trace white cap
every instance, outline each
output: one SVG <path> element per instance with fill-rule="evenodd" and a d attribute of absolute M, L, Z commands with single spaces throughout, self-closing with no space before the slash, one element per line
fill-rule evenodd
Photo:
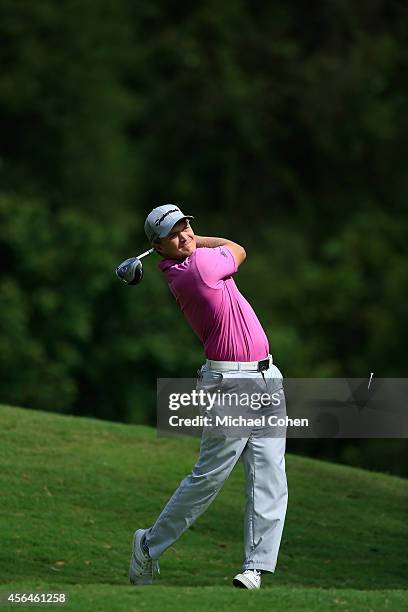
<path fill-rule="evenodd" d="M 165 237 L 169 234 L 176 223 L 182 219 L 194 219 L 194 217 L 190 215 L 184 215 L 184 214 L 177 205 L 171 204 L 166 204 L 155 208 L 150 212 L 145 221 L 144 229 L 147 237 L 150 243 L 154 241 L 155 239 Z"/>

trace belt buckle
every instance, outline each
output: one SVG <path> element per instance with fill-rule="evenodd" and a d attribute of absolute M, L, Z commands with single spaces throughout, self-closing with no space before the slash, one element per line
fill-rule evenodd
<path fill-rule="evenodd" d="M 258 371 L 261 371 L 259 372 L 265 371 L 269 369 L 269 357 L 266 359 L 262 360 L 258 362 Z"/>

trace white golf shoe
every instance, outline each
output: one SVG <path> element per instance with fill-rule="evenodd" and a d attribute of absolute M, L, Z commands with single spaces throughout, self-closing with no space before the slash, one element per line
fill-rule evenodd
<path fill-rule="evenodd" d="M 260 570 L 254 569 L 248 569 L 236 575 L 233 580 L 233 585 L 238 588 L 255 589 L 259 589 L 261 585 L 261 574 Z"/>
<path fill-rule="evenodd" d="M 134 535 L 129 570 L 129 580 L 132 585 L 148 585 L 152 584 L 154 575 L 160 573 L 158 560 L 152 559 L 143 552 L 141 544 L 146 529 L 137 529 Z"/>

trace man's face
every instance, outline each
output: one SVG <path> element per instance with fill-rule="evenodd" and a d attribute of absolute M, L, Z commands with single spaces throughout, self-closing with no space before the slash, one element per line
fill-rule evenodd
<path fill-rule="evenodd" d="M 164 257 L 174 259 L 181 260 L 191 255 L 196 249 L 196 239 L 192 227 L 187 219 L 183 219 L 174 225 L 170 233 L 167 237 L 162 238 L 158 245 L 154 245 L 157 252 Z"/>

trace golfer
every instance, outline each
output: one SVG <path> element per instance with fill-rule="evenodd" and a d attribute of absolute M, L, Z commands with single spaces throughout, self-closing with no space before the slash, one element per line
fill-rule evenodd
<path fill-rule="evenodd" d="M 145 221 L 145 232 L 149 241 L 162 258 L 158 266 L 164 274 L 169 287 L 188 322 L 203 344 L 206 360 L 198 373 L 197 388 L 214 390 L 216 388 L 227 389 L 244 379 L 261 389 L 280 394 L 281 410 L 285 411 L 281 372 L 273 363 L 265 333 L 253 309 L 237 288 L 233 276 L 247 257 L 243 247 L 227 239 L 195 235 L 190 223 L 192 215 L 184 215 L 177 205 L 167 204 L 152 210 Z M 244 527 L 244 552 L 242 570 L 233 579 L 234 586 L 249 589 L 259 589 L 261 585 L 261 574 L 275 571 L 285 518 L 288 496 L 285 469 L 285 437 L 264 436 L 261 429 L 255 428 L 241 436 L 210 436 L 203 432 L 198 459 L 190 474 L 183 480 L 151 527 L 137 530 L 134 534 L 129 574 L 130 582 L 135 585 L 151 584 L 155 574 L 159 572 L 159 558 L 207 508 L 216 496 L 241 456 L 244 465 L 246 480 L 246 501 Z"/>

